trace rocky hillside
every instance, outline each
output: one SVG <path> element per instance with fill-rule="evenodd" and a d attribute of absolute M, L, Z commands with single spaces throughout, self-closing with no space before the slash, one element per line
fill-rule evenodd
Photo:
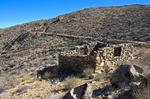
<path fill-rule="evenodd" d="M 47 32 L 64 34 L 79 35 L 85 36 L 100 37 L 119 39 L 139 40 L 142 41 L 149 41 L 150 29 L 150 6 L 148 5 L 128 5 L 130 6 L 116 7 L 108 7 L 104 8 L 104 7 L 97 8 L 93 8 L 85 9 L 75 12 L 64 15 L 59 16 L 53 19 L 47 20 L 36 21 L 31 23 L 27 23 L 23 25 L 11 27 L 6 29 L 6 32 L 11 32 L 16 31 L 20 32 L 22 30 L 26 30 L 34 28 L 38 29 L 36 30 L 41 30 L 43 25 L 44 26 L 48 26 L 47 31 Z"/>
<path fill-rule="evenodd" d="M 56 64 L 56 62 L 48 60 L 53 60 L 53 57 L 56 57 L 54 53 L 65 47 L 69 47 L 84 43 L 83 39 L 73 39 L 69 37 L 65 38 L 61 36 L 55 36 L 47 35 L 46 33 L 66 35 L 80 36 L 87 37 L 112 39 L 131 40 L 150 42 L 150 5 L 128 5 L 130 6 L 112 7 L 105 7 L 93 8 L 85 9 L 71 13 L 59 16 L 55 18 L 47 20 L 41 20 L 12 27 L 0 30 L 0 48 L 1 52 L 0 61 L 0 72 L 6 71 L 8 72 L 12 71 L 16 72 L 17 70 L 22 71 L 20 70 L 27 71 L 33 70 L 40 66 L 47 65 Z"/>
<path fill-rule="evenodd" d="M 150 43 L 150 5 L 127 5 L 129 6 L 111 7 L 105 7 L 93 8 L 85 9 L 71 13 L 59 16 L 55 18 L 47 20 L 41 20 L 23 24 L 11 27 L 4 29 L 0 29 L 0 89 L 0 94 L 4 92 L 4 96 L 17 96 L 18 94 L 19 99 L 23 95 L 31 96 L 36 97 L 35 99 L 39 98 L 44 97 L 43 93 L 46 95 L 50 92 L 52 85 L 49 85 L 49 82 L 45 81 L 40 82 L 40 81 L 35 80 L 35 76 L 34 74 L 37 68 L 41 67 L 57 65 L 57 53 L 66 48 L 71 48 L 76 45 L 80 45 L 90 41 L 94 38 L 99 39 L 111 39 L 136 41 L 140 41 Z M 135 60 L 132 61 L 133 64 L 137 64 L 143 66 L 150 66 L 150 57 L 149 59 L 150 53 L 149 48 L 143 48 L 139 47 L 134 49 Z M 37 93 L 37 89 L 43 90 Z M 25 91 L 30 88 L 29 92 Z M 23 87 L 27 85 L 27 88 Z M 45 86 L 49 86 L 46 89 Z"/>

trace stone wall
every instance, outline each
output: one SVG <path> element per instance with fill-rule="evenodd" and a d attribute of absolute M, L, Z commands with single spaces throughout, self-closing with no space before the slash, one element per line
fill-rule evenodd
<path fill-rule="evenodd" d="M 96 60 L 96 72 L 102 73 L 103 72 L 109 72 L 114 71 L 119 64 L 124 64 L 129 63 L 132 58 L 132 52 L 133 48 L 132 44 L 119 44 L 117 45 L 113 45 L 99 49 L 96 53 L 97 53 Z"/>
<path fill-rule="evenodd" d="M 123 44 L 107 45 L 107 46 L 100 44 L 96 44 L 92 51 L 90 48 L 92 47 L 81 47 L 81 51 L 80 49 L 68 50 L 65 51 L 59 55 L 59 66 L 61 69 L 62 70 L 66 72 L 82 72 L 86 69 L 89 68 L 95 71 L 96 72 L 102 73 L 105 72 L 109 72 L 114 71 L 119 64 L 125 64 L 131 60 L 132 58 L 132 48 L 133 50 L 132 44 Z M 86 53 L 83 51 L 87 51 Z M 88 50 L 89 49 L 91 50 Z"/>
<path fill-rule="evenodd" d="M 64 56 L 60 54 L 59 57 L 59 64 L 60 70 L 61 70 L 66 73 L 81 73 L 85 70 L 83 69 L 89 69 L 93 70 L 93 73 L 96 67 L 96 60 L 95 58 L 97 57 L 88 55 L 76 56 Z"/>
<path fill-rule="evenodd" d="M 92 43 L 85 44 L 78 46 L 76 46 L 73 48 L 65 50 L 61 53 L 61 55 L 66 56 L 76 56 L 89 55 L 92 51 L 96 44 L 97 43 L 92 42 Z"/>

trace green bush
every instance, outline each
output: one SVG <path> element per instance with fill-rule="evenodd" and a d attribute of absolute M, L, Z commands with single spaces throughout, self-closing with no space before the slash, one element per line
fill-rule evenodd
<path fill-rule="evenodd" d="M 119 65 L 123 65 L 128 64 L 128 63 L 127 59 L 121 59 L 119 63 Z"/>
<path fill-rule="evenodd" d="M 44 78 L 51 78 L 56 77 L 57 73 L 51 72 L 46 72 L 44 76 L 46 77 Z"/>

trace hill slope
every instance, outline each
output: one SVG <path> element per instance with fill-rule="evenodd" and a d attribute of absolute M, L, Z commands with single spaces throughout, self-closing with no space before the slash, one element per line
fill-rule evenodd
<path fill-rule="evenodd" d="M 19 31 L 25 29 L 29 29 L 34 28 L 38 29 L 41 28 L 42 25 L 49 26 L 48 30 L 46 31 L 54 33 L 60 33 L 76 35 L 80 35 L 98 37 L 114 38 L 123 39 L 138 40 L 144 36 L 147 35 L 149 35 L 150 30 L 150 6 L 138 5 L 130 5 L 130 6 L 101 8 L 96 8 L 86 9 L 71 13 L 65 15 L 59 16 L 53 19 L 47 20 L 36 21 L 31 23 L 29 23 L 19 26 L 8 28 L 7 30 L 13 31 L 15 30 Z"/>
<path fill-rule="evenodd" d="M 47 20 L 41 20 L 12 27 L 0 30 L 0 48 L 3 52 L 0 58 L 0 68 L 1 72 L 10 72 L 14 73 L 18 72 L 35 70 L 37 67 L 42 66 L 55 64 L 57 63 L 53 61 L 56 57 L 55 53 L 60 49 L 58 48 L 68 47 L 83 43 L 82 40 L 72 40 L 72 38 L 66 38 L 54 36 L 48 36 L 44 34 L 45 32 L 55 34 L 63 34 L 79 36 L 83 36 L 87 37 L 87 36 L 95 38 L 117 39 L 126 40 L 134 40 L 139 41 L 150 42 L 150 5 L 128 5 L 130 6 L 114 7 L 105 7 L 85 9 L 75 12 L 59 16 L 55 18 Z"/>

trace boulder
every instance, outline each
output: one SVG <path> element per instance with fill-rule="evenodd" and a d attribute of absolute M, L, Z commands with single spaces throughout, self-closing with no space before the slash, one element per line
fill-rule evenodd
<path fill-rule="evenodd" d="M 48 67 L 42 67 L 37 69 L 36 71 L 37 75 L 36 76 L 38 77 L 35 77 L 39 80 L 46 79 L 44 80 L 48 79 L 53 78 L 57 76 L 57 67 L 55 66 L 52 66 Z"/>
<path fill-rule="evenodd" d="M 110 81 L 112 85 L 112 86 L 116 87 L 120 87 L 124 86 L 129 85 L 132 83 L 134 83 L 138 85 L 139 85 L 141 80 L 143 77 L 142 72 L 143 74 L 143 69 L 138 66 L 134 65 L 120 65 L 113 73 L 111 78 Z"/>
<path fill-rule="evenodd" d="M 63 98 L 64 99 L 92 99 L 93 90 L 93 86 L 89 83 L 86 83 L 84 84 L 72 89 L 67 93 L 66 94 Z"/>
<path fill-rule="evenodd" d="M 147 85 L 148 87 L 148 80 L 150 77 L 150 76 L 147 77 L 143 76 L 143 69 L 138 66 L 134 65 L 120 65 L 114 72 L 110 80 L 111 84 L 109 83 L 103 86 L 95 87 L 92 86 L 92 83 L 84 84 L 75 88 L 74 88 L 67 93 L 63 98 L 64 99 L 91 99 L 95 98 L 104 99 L 134 99 L 133 96 L 133 91 L 136 87 L 143 86 L 144 84 L 144 89 Z"/>
<path fill-rule="evenodd" d="M 86 90 L 88 86 L 88 84 L 86 83 L 82 85 L 72 89 L 61 99 L 82 99 L 84 97 Z"/>

